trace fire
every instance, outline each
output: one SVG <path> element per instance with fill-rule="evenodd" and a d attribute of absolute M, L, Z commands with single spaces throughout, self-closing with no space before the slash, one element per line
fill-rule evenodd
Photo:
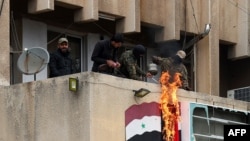
<path fill-rule="evenodd" d="M 164 125 L 163 129 L 164 139 L 167 141 L 174 141 L 175 133 L 175 124 L 180 120 L 180 116 L 179 105 L 178 100 L 176 94 L 177 89 L 181 86 L 180 73 L 175 73 L 175 74 L 172 79 L 168 72 L 162 72 L 162 74 L 160 78 L 161 88 L 162 91 L 160 99 L 160 107 L 162 111 L 162 117 L 164 121 Z"/>

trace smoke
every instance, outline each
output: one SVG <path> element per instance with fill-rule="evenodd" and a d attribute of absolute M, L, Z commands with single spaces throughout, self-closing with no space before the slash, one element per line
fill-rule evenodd
<path fill-rule="evenodd" d="M 160 56 L 163 57 L 168 57 L 173 56 L 175 55 L 177 51 L 181 49 L 181 44 L 178 42 L 180 41 L 174 40 L 170 41 L 169 41 L 162 43 L 158 44 L 158 48 L 160 49 Z"/>

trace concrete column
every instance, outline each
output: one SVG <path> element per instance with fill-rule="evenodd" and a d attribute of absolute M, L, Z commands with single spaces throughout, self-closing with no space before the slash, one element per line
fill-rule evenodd
<path fill-rule="evenodd" d="M 32 0 L 28 2 L 28 12 L 31 13 L 36 14 L 34 13 L 39 13 L 46 12 L 54 10 L 54 0 Z"/>
<path fill-rule="evenodd" d="M 76 11 L 74 17 L 75 22 L 82 22 L 95 21 L 99 19 L 98 14 L 98 9 L 99 11 L 98 5 L 98 1 L 94 0 L 81 0 L 77 1 L 79 5 L 77 6 L 81 6 L 85 8 L 82 8 Z"/>
<path fill-rule="evenodd" d="M 219 43 L 219 1 L 213 0 L 210 0 L 206 1 L 202 1 L 201 4 L 203 7 L 201 10 L 201 24 L 200 31 L 204 32 L 203 31 L 204 27 L 206 23 L 210 23 L 212 27 L 212 28 L 208 36 L 206 37 L 197 44 L 196 53 L 197 51 L 196 62 L 197 62 L 196 67 L 196 91 L 209 94 L 210 95 L 214 95 L 219 96 Z"/>
<path fill-rule="evenodd" d="M 10 41 L 9 39 L 10 35 L 9 24 L 10 26 L 9 20 L 10 22 L 9 12 L 10 14 L 9 7 L 9 2 L 8 0 L 4 0 L 4 2 L 2 8 L 0 12 L 1 12 L 0 19 L 0 32 L 1 30 L 0 39 L 0 44 L 1 42 L 0 48 L 1 52 L 0 53 L 0 66 L 2 66 L 0 70 L 0 85 L 6 85 L 4 86 L 10 85 Z M 1 0 L 0 7 L 2 3 L 2 1 Z"/>
<path fill-rule="evenodd" d="M 248 15 L 249 4 L 250 2 L 247 0 L 240 0 L 236 2 L 238 3 L 231 3 L 236 10 L 237 11 L 235 15 L 231 15 L 232 18 L 235 19 L 237 24 L 235 24 L 234 28 L 233 28 L 229 26 L 227 30 L 232 31 L 230 30 L 236 28 L 236 31 L 232 33 L 234 33 L 237 39 L 237 43 L 234 48 L 229 49 L 229 56 L 227 56 L 231 59 L 234 59 L 248 57 L 250 56 L 249 39 L 249 13 Z M 244 9 L 240 8 L 240 7 L 244 6 Z M 244 10 L 245 9 L 247 10 Z"/>
<path fill-rule="evenodd" d="M 171 0 L 169 1 L 162 2 L 163 5 L 164 3 L 165 9 L 163 15 L 165 15 L 164 20 L 164 28 L 157 30 L 156 35 L 156 42 L 158 42 L 170 40 L 179 40 L 180 38 L 180 19 L 180 15 L 179 11 L 180 11 L 179 7 L 180 5 L 179 1 Z"/>
<path fill-rule="evenodd" d="M 123 11 L 125 13 L 123 13 L 125 17 L 124 19 L 120 20 L 117 21 L 116 28 L 117 32 L 125 33 L 136 32 L 140 32 L 141 22 L 140 24 L 141 19 L 140 12 L 141 7 L 140 6 L 140 0 L 126 0 L 125 2 L 124 0 L 125 7 Z"/>

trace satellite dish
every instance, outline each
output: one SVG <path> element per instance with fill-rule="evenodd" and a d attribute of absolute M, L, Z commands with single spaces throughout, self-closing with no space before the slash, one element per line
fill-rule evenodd
<path fill-rule="evenodd" d="M 41 71 L 46 67 L 49 62 L 49 54 L 47 50 L 41 47 L 32 47 L 34 48 L 27 49 L 23 51 L 23 52 L 18 59 L 17 65 L 18 65 L 19 70 L 25 74 L 29 75 L 31 74 L 35 74 Z"/>

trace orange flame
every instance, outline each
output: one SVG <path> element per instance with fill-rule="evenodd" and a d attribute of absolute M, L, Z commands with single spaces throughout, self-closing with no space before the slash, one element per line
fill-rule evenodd
<path fill-rule="evenodd" d="M 160 108 L 162 111 L 162 117 L 164 121 L 164 125 L 163 130 L 164 137 L 163 138 L 167 141 L 174 141 L 175 133 L 175 123 L 179 121 L 180 119 L 180 115 L 178 99 L 177 100 L 176 92 L 179 87 L 181 87 L 180 73 L 175 73 L 172 80 L 168 72 L 162 72 L 162 74 L 160 78 L 161 87 L 162 91 L 160 99 Z"/>

